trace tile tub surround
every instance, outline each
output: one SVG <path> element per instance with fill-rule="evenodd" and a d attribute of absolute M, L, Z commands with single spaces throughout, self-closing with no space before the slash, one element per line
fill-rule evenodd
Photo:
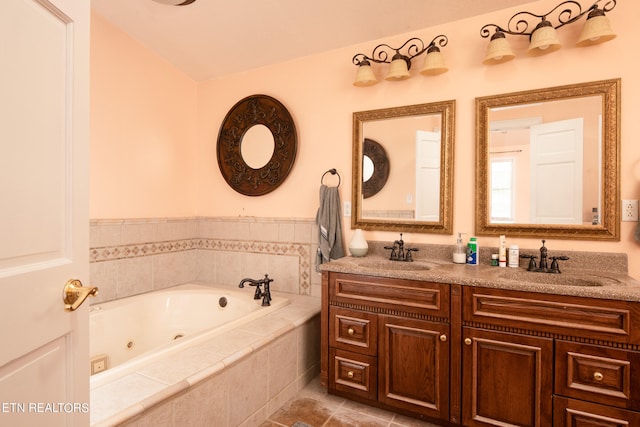
<path fill-rule="evenodd" d="M 236 286 L 243 277 L 261 278 L 267 272 L 274 281 L 274 289 L 301 295 L 320 295 L 320 274 L 315 271 L 315 255 L 317 244 L 317 230 L 314 219 L 232 218 L 212 218 L 195 217 L 189 218 L 90 220 L 90 283 L 99 287 L 100 293 L 93 303 L 103 302 L 193 281 L 203 281 Z"/>
<path fill-rule="evenodd" d="M 258 425 L 299 392 L 319 372 L 320 340 L 320 298 L 291 295 L 289 305 L 273 313 L 268 320 L 257 320 L 165 357 L 111 383 L 91 388 L 91 426 L 126 425 L 130 426 L 153 425 L 173 426 L 194 425 L 239 426 Z"/>

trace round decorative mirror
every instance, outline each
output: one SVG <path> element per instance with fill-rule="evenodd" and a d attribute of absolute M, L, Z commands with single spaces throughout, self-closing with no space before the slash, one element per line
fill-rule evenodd
<path fill-rule="evenodd" d="M 384 186 L 388 180 L 390 167 L 386 151 L 380 143 L 365 137 L 363 147 L 363 179 L 362 188 L 363 198 L 368 198 L 378 193 Z"/>
<path fill-rule="evenodd" d="M 217 160 L 222 175 L 231 188 L 244 195 L 255 196 L 267 194 L 279 186 L 289 174 L 295 159 L 297 148 L 297 134 L 292 117 L 284 105 L 274 98 L 266 95 L 252 95 L 241 100 L 232 107 L 224 118 L 218 135 L 217 146 Z"/>

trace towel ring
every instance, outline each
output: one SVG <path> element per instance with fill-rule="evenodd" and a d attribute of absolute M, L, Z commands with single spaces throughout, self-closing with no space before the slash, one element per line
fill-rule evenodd
<path fill-rule="evenodd" d="M 339 174 L 335 168 L 333 168 L 328 170 L 322 175 L 321 182 L 322 185 L 323 183 L 324 178 L 327 173 L 331 173 L 333 175 L 337 175 L 337 176 L 339 180 L 337 187 L 339 187 L 341 183 L 341 178 Z"/>

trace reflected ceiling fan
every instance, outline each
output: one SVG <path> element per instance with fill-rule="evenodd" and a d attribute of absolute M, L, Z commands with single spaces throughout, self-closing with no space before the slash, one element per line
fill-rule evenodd
<path fill-rule="evenodd" d="M 152 0 L 158 3 L 166 5 L 181 6 L 186 6 L 191 4 L 195 2 L 197 0 Z"/>

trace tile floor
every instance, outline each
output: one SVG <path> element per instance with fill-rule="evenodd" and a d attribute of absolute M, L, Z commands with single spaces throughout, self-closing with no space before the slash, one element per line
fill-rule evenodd
<path fill-rule="evenodd" d="M 263 423 L 259 427 L 290 427 L 299 422 L 315 427 L 437 427 L 436 425 L 351 401 L 340 397 L 328 394 L 325 388 L 320 386 L 319 375 L 301 391 L 298 396 L 285 404 Z"/>

